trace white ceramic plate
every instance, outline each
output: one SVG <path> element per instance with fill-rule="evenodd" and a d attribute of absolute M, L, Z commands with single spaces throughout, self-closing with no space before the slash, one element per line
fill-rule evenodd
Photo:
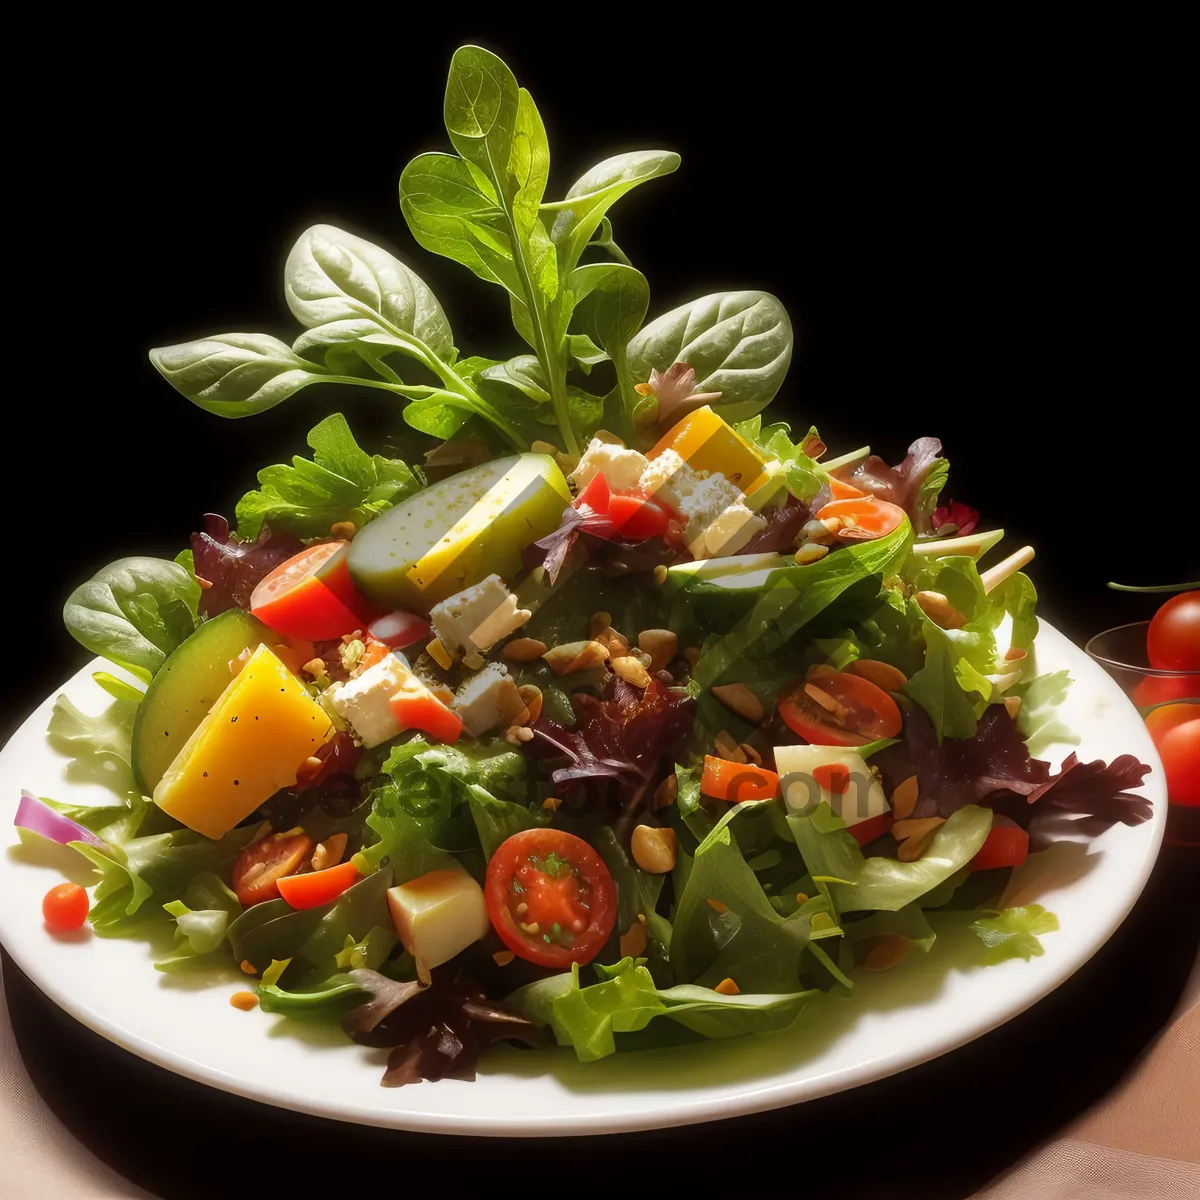
<path fill-rule="evenodd" d="M 1061 931 L 1044 937 L 1044 956 L 985 968 L 956 966 L 954 948 L 943 939 L 928 957 L 913 953 L 893 972 L 861 978 L 853 999 L 829 998 L 783 1033 L 614 1056 L 598 1063 L 579 1065 L 570 1050 L 533 1052 L 504 1048 L 486 1056 L 478 1079 L 384 1089 L 379 1084 L 385 1053 L 348 1045 L 338 1029 L 233 1009 L 227 998 L 247 982 L 235 969 L 169 977 L 152 969 L 153 952 L 142 942 L 82 935 L 75 941 L 54 939 L 40 923 L 40 898 L 62 875 L 40 855 L 16 844 L 15 830 L 0 838 L 0 939 L 24 972 L 56 1003 L 94 1031 L 152 1062 L 210 1086 L 277 1106 L 359 1123 L 440 1133 L 533 1136 L 612 1132 L 679 1125 L 775 1108 L 867 1083 L 949 1052 L 1021 1013 L 1064 981 L 1098 950 L 1126 916 L 1147 880 L 1162 836 L 1167 806 L 1161 766 L 1142 722 L 1113 681 L 1064 637 L 1043 622 L 1038 642 L 1038 670 L 1069 668 L 1075 681 L 1060 715 L 1081 738 L 1077 749 L 1084 760 L 1130 752 L 1154 766 L 1142 790 L 1154 801 L 1154 819 L 1133 829 L 1118 825 L 1091 842 L 1069 842 L 1032 858 L 1009 903 L 1036 900 L 1060 915 Z M 46 743 L 52 697 L 43 702 L 0 753 L 0 827 L 8 830 L 22 787 L 60 799 L 92 804 L 103 798 L 96 785 L 67 781 L 64 758 Z M 108 700 L 90 678 L 99 661 L 80 671 L 63 689 L 85 711 L 98 712 Z M 1048 756 L 1056 763 L 1073 747 L 1061 746 Z"/>

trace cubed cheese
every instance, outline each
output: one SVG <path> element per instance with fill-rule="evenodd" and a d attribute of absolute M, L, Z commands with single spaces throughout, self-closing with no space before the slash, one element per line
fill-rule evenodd
<path fill-rule="evenodd" d="M 692 491 L 682 499 L 678 509 L 687 520 L 685 536 L 692 554 L 697 558 L 719 557 L 737 553 L 766 522 L 746 507 L 739 489 L 719 472 L 699 481 Z"/>
<path fill-rule="evenodd" d="M 531 618 L 530 610 L 519 608 L 516 599 L 499 575 L 492 574 L 477 584 L 457 593 L 433 607 L 431 611 L 431 623 L 443 646 L 454 658 L 461 658 L 486 653 L 495 643 L 513 632 Z"/>
<path fill-rule="evenodd" d="M 503 663 L 492 663 L 474 675 L 460 688 L 453 705 L 468 732 L 477 737 L 498 728 L 507 727 L 525 708 L 516 685 Z"/>
<path fill-rule="evenodd" d="M 390 912 L 398 937 L 417 962 L 419 970 L 437 967 L 488 933 L 490 925 L 484 894 L 478 883 L 461 867 L 431 871 L 414 880 L 392 888 L 387 893 Z"/>
<path fill-rule="evenodd" d="M 888 812 L 890 807 L 879 781 L 860 754 L 850 748 L 818 745 L 790 746 L 775 747 L 775 761 L 787 807 L 790 812 L 799 812 L 810 804 L 825 801 L 849 827 Z M 830 772 L 835 778 L 839 775 L 846 785 L 840 793 L 822 785 L 814 775 L 819 767 L 843 768 L 842 772 Z"/>
<path fill-rule="evenodd" d="M 687 464 L 674 450 L 663 450 L 648 464 L 641 474 L 639 485 L 646 494 L 655 497 L 679 511 L 685 498 L 693 493 L 704 477 Z"/>
<path fill-rule="evenodd" d="M 403 656 L 393 652 L 355 678 L 332 689 L 329 695 L 332 708 L 353 730 L 364 746 L 370 748 L 397 736 L 402 730 L 393 712 L 390 702 L 393 695 L 415 678 Z"/>
<path fill-rule="evenodd" d="M 582 489 L 598 474 L 604 477 L 610 489 L 614 491 L 628 491 L 637 487 L 647 464 L 646 458 L 638 451 L 594 438 L 589 444 L 571 477 L 577 488 Z"/>

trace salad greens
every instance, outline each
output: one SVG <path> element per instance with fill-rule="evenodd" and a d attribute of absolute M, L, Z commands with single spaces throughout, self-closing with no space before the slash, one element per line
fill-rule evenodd
<path fill-rule="evenodd" d="M 497 1041 L 569 1046 L 583 1062 L 646 1046 L 782 1030 L 798 1018 L 819 1019 L 818 995 L 851 996 L 860 968 L 892 967 L 958 920 L 985 962 L 1035 956 L 1058 920 L 1038 907 L 989 910 L 1029 851 L 1031 823 L 1045 811 L 1133 825 L 1150 815 L 1136 758 L 1052 766 L 1035 755 L 1070 738 L 1057 712 L 1070 679 L 1033 670 L 1037 592 L 1014 555 L 982 573 L 976 563 L 1003 535 L 975 530 L 980 514 L 944 496 L 950 469 L 937 438 L 919 437 L 894 467 L 863 447 L 831 458 L 817 430 L 765 419 L 793 356 L 793 328 L 779 300 L 762 290 L 718 291 L 651 318 L 650 285 L 616 243 L 611 211 L 620 197 L 680 166 L 673 151 L 644 150 L 605 158 L 553 200 L 547 131 L 531 96 L 492 52 L 465 45 L 452 58 L 442 115 L 452 152 L 421 153 L 399 175 L 399 206 L 415 242 L 502 289 L 522 349 L 506 358 L 460 354 L 448 317 L 426 282 L 391 252 L 328 224 L 306 229 L 288 255 L 283 284 L 298 336 L 225 333 L 151 351 L 154 366 L 186 398 L 219 417 L 253 416 L 318 382 L 389 392 L 409 428 L 434 439 L 421 468 L 362 448 L 340 412 L 309 431 L 309 456 L 265 467 L 236 505 L 236 528 L 212 512 L 174 562 L 133 556 L 105 567 L 68 597 L 63 620 L 79 643 L 149 685 L 150 693 L 105 670 L 93 676 L 112 702 L 95 717 L 60 696 L 47 728 L 72 783 L 104 785 L 94 806 L 22 799 L 20 836 L 71 845 L 95 870 L 88 917 L 98 934 L 167 934 L 161 972 L 233 967 L 265 1013 L 338 1023 L 350 1040 L 390 1051 L 384 1085 L 474 1076 L 478 1056 Z"/>

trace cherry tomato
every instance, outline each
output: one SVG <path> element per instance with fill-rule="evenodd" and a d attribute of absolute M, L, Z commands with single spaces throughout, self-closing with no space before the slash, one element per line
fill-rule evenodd
<path fill-rule="evenodd" d="M 1028 853 L 1029 837 L 1025 830 L 1013 824 L 993 824 L 982 846 L 968 865 L 970 870 L 984 870 L 997 868 L 1018 866 L 1024 861 Z"/>
<path fill-rule="evenodd" d="M 1147 636 L 1147 651 L 1151 666 L 1160 670 L 1200 671 L 1200 590 L 1194 590 L 1170 597 L 1158 610 L 1150 624 Z"/>
<path fill-rule="evenodd" d="M 579 494 L 574 502 L 576 508 L 588 507 L 594 512 L 605 515 L 609 510 L 611 492 L 606 478 L 598 472 L 588 483 Z"/>
<path fill-rule="evenodd" d="M 892 812 L 886 812 L 846 827 L 848 831 L 862 848 L 890 830 L 894 820 Z"/>
<path fill-rule="evenodd" d="M 292 637 L 319 640 L 335 638 L 361 628 L 370 614 L 370 606 L 353 585 L 349 573 L 346 541 L 332 541 L 309 547 L 277 567 L 261 580 L 252 593 L 251 612 L 272 629 Z"/>
<path fill-rule="evenodd" d="M 620 537 L 627 541 L 642 541 L 665 534 L 671 517 L 670 511 L 659 501 L 637 493 L 629 494 L 614 494 L 610 496 L 608 512 Z"/>
<path fill-rule="evenodd" d="M 861 676 L 826 670 L 812 673 L 807 680 L 799 680 L 780 695 L 778 707 L 782 719 L 795 732 L 812 744 L 825 745 L 863 745 L 872 740 L 896 736 L 902 727 L 902 717 L 894 699 L 880 687 Z M 805 691 L 806 683 L 823 693 L 836 705 L 831 711 Z"/>
<path fill-rule="evenodd" d="M 1145 676 L 1131 692 L 1131 699 L 1138 708 L 1149 708 L 1175 701 L 1193 698 L 1200 699 L 1200 672 L 1186 675 Z"/>
<path fill-rule="evenodd" d="M 892 533 L 907 518 L 904 510 L 895 504 L 870 496 L 860 498 L 838 499 L 826 504 L 815 515 L 816 519 L 839 518 L 844 523 L 837 536 L 851 540 L 866 540 L 880 538 Z"/>
<path fill-rule="evenodd" d="M 278 898 L 280 894 L 278 883 L 281 878 L 291 875 L 313 853 L 313 843 L 303 830 L 270 834 L 246 847 L 235 861 L 232 873 L 232 887 L 243 908 Z"/>
<path fill-rule="evenodd" d="M 80 885 L 68 882 L 55 886 L 48 891 L 42 902 L 42 912 L 46 927 L 53 932 L 69 932 L 81 928 L 86 920 L 89 910 L 89 898 L 85 889 Z"/>
<path fill-rule="evenodd" d="M 503 842 L 489 861 L 484 892 L 492 924 L 505 944 L 518 955 L 538 965 L 562 970 L 574 963 L 587 964 L 600 952 L 611 934 L 617 915 L 617 889 L 605 864 L 586 841 L 560 830 L 542 827 L 517 833 Z"/>
<path fill-rule="evenodd" d="M 1168 798 L 1172 804 L 1190 807 L 1200 806 L 1200 715 L 1186 720 L 1163 720 L 1158 729 L 1152 728 L 1151 732 L 1163 764 L 1166 777 Z M 1197 705 L 1171 705 L 1169 709 L 1186 708 L 1196 711 Z"/>
<path fill-rule="evenodd" d="M 302 874 L 286 876 L 277 880 L 278 893 L 293 909 L 304 910 L 319 907 L 334 900 L 360 879 L 359 872 L 352 861 L 347 861 L 325 869 Z"/>
<path fill-rule="evenodd" d="M 367 627 L 371 637 L 391 648 L 402 649 L 409 645 L 427 640 L 431 634 L 431 627 L 429 621 L 411 612 L 401 611 L 394 611 L 376 619 Z"/>

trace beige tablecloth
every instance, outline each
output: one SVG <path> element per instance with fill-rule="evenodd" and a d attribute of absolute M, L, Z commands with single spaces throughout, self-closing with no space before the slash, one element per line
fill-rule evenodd
<path fill-rule="evenodd" d="M 1133 1072 L 1106 1100 L 979 1194 L 975 1200 L 1193 1200 L 1200 1195 L 1200 961 L 1174 1019 Z M 15 1045 L 6 1006 L 0 1004 L 0 1195 L 6 1200 L 143 1200 L 148 1194 L 123 1179 L 79 1144 L 40 1098 L 25 1071 Z"/>

